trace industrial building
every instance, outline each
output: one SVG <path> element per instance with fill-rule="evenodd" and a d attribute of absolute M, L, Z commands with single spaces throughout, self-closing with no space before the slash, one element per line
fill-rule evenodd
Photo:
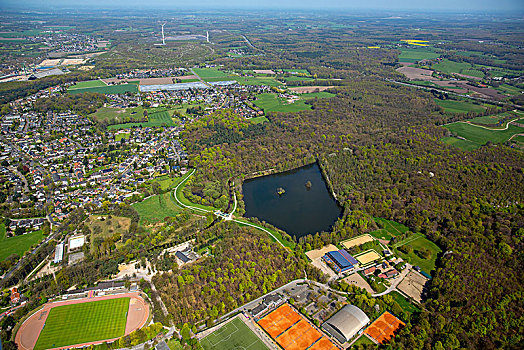
<path fill-rule="evenodd" d="M 350 255 L 347 251 L 343 250 L 337 251 L 331 251 L 324 255 L 322 259 L 329 265 L 338 273 L 343 273 L 352 270 L 358 263 L 358 261 Z"/>

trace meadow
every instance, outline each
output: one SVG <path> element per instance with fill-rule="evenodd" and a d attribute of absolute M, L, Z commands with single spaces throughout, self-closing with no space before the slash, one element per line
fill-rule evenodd
<path fill-rule="evenodd" d="M 482 112 L 486 109 L 484 106 L 465 101 L 451 100 L 446 100 L 434 99 L 437 104 L 444 109 L 445 113 L 456 113 L 454 114 L 473 112 L 478 113 Z"/>
<path fill-rule="evenodd" d="M 311 109 L 311 106 L 305 103 L 308 100 L 316 98 L 328 98 L 336 95 L 326 92 L 320 92 L 318 93 L 312 93 L 301 95 L 300 99 L 293 103 L 289 103 L 283 98 L 278 97 L 276 94 L 270 93 L 266 93 L 258 95 L 257 100 L 253 102 L 260 108 L 261 108 L 266 112 L 280 112 L 284 113 L 295 112 Z"/>
<path fill-rule="evenodd" d="M 388 294 L 388 295 L 392 297 L 400 306 L 403 310 L 405 312 L 409 314 L 413 313 L 414 312 L 418 312 L 422 311 L 418 307 L 414 305 L 401 294 L 396 291 L 394 291 Z"/>
<path fill-rule="evenodd" d="M 155 127 L 170 126 L 174 126 L 175 124 L 172 117 L 173 110 L 165 110 L 161 111 L 148 114 L 148 120 L 149 121 L 145 122 L 126 123 L 111 125 L 108 126 L 108 130 L 117 130 L 124 129 L 132 127 Z"/>
<path fill-rule="evenodd" d="M 394 248 L 395 253 L 409 263 L 415 266 L 419 266 L 423 271 L 429 274 L 435 269 L 435 264 L 437 257 L 438 253 L 442 251 L 436 244 L 427 239 L 424 235 L 420 234 L 415 234 L 419 236 L 415 236 L 409 237 Z M 417 255 L 416 251 L 420 249 L 427 249 L 432 253 L 428 259 L 424 259 Z M 398 249 L 403 246 L 408 245 L 412 247 L 413 251 L 407 254 Z"/>
<path fill-rule="evenodd" d="M 408 227 L 396 222 L 389 220 L 381 218 L 374 218 L 374 220 L 380 228 L 379 230 L 373 231 L 369 233 L 372 237 L 379 239 L 391 240 L 392 238 L 405 233 L 409 230 Z"/>
<path fill-rule="evenodd" d="M 469 63 L 463 62 L 456 62 L 445 59 L 440 62 L 432 66 L 432 69 L 448 74 L 457 73 L 476 77 L 480 78 L 484 78 L 484 73 L 476 68 L 475 66 Z"/>
<path fill-rule="evenodd" d="M 35 347 L 36 350 L 53 348 L 100 340 L 110 339 L 120 337 L 124 335 L 127 319 L 127 314 L 129 307 L 130 298 L 118 298 L 75 304 L 58 306 L 51 309 L 47 318 L 45 325 L 40 334 Z"/>
<path fill-rule="evenodd" d="M 401 53 L 398 58 L 398 62 L 411 62 L 409 63 L 415 62 L 426 59 L 434 59 L 439 57 L 440 55 L 430 48 L 402 48 Z"/>
<path fill-rule="evenodd" d="M 68 93 L 73 94 L 84 93 L 89 92 L 93 93 L 110 94 L 120 94 L 128 92 L 134 92 L 132 93 L 138 92 L 138 83 L 132 82 L 133 83 L 114 85 L 96 86 L 92 87 L 68 89 Z M 94 84 L 96 83 L 91 83 Z"/>
<path fill-rule="evenodd" d="M 218 81 L 216 80 L 212 80 L 218 78 L 221 80 L 228 80 L 222 78 L 229 78 L 230 74 L 224 72 L 219 70 L 216 68 L 194 68 L 193 70 L 196 75 L 197 75 L 205 81 Z"/>
<path fill-rule="evenodd" d="M 182 211 L 182 208 L 175 204 L 174 200 L 171 196 L 171 192 L 152 196 L 138 203 L 132 205 L 135 210 L 140 214 L 140 223 L 145 224 L 149 224 L 157 222 L 163 222 L 165 217 L 172 217 Z"/>
<path fill-rule="evenodd" d="M 100 80 L 89 80 L 91 81 L 87 81 L 77 82 L 75 85 L 71 85 L 68 89 L 69 91 L 78 89 L 82 89 L 98 87 L 103 87 L 108 86 L 107 84 Z"/>
<path fill-rule="evenodd" d="M 514 125 L 510 124 L 507 129 L 494 130 L 490 130 L 477 126 L 462 122 L 457 122 L 443 126 L 451 131 L 455 135 L 462 137 L 476 145 L 475 149 L 485 144 L 489 141 L 496 144 L 502 143 L 508 141 L 514 134 L 524 133 L 524 128 L 518 127 Z M 449 139 L 444 139 L 443 141 L 461 148 L 462 143 L 451 142 Z"/>
<path fill-rule="evenodd" d="M 3 223 L 0 226 L 0 261 L 2 261 L 12 254 L 16 254 L 20 257 L 34 245 L 41 241 L 44 237 L 44 236 L 41 230 L 31 232 L 20 236 L 10 237 L 6 237 L 6 229 Z"/>

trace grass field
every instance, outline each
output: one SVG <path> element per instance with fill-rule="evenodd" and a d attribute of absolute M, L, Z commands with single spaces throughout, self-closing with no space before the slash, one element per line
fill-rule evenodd
<path fill-rule="evenodd" d="M 230 74 L 224 72 L 219 70 L 216 68 L 194 68 L 193 70 L 195 73 L 197 75 L 205 81 L 214 81 L 209 79 L 218 78 L 223 78 L 230 77 Z"/>
<path fill-rule="evenodd" d="M 435 52 L 431 48 L 402 48 L 398 60 L 400 62 L 414 62 L 419 61 L 425 59 L 432 59 L 437 58 L 441 55 Z"/>
<path fill-rule="evenodd" d="M 204 338 L 200 342 L 200 343 L 204 350 L 263 350 L 268 349 L 264 343 L 254 334 L 252 330 L 245 325 L 240 319 L 236 318 L 235 319 Z"/>
<path fill-rule="evenodd" d="M 263 109 L 266 112 L 281 112 L 285 113 L 290 112 L 297 112 L 305 110 L 311 109 L 311 106 L 305 103 L 307 100 L 315 98 L 328 98 L 336 95 L 326 92 L 319 92 L 317 93 L 313 93 L 305 94 L 301 95 L 299 100 L 293 103 L 288 103 L 284 98 L 279 98 L 276 94 L 268 93 L 261 94 L 257 96 L 257 100 L 253 102 L 259 107 Z"/>
<path fill-rule="evenodd" d="M 51 309 L 48 316 L 44 327 L 39 337 L 35 347 L 36 350 L 65 346 L 100 340 L 116 338 L 124 335 L 130 298 L 119 298 L 76 304 L 59 306 Z"/>
<path fill-rule="evenodd" d="M 0 33 L 0 37 L 3 38 L 8 38 L 29 37 L 39 35 L 42 31 L 38 29 L 30 29 L 32 30 L 28 30 L 16 32 L 10 32 Z"/>
<path fill-rule="evenodd" d="M 512 95 L 518 95 L 522 93 L 523 90 L 524 92 L 524 88 L 519 88 L 511 85 L 505 84 L 501 84 L 499 87 L 495 88 L 497 90 L 502 93 Z"/>
<path fill-rule="evenodd" d="M 396 291 L 392 291 L 392 292 L 387 295 L 389 295 L 395 300 L 406 313 L 410 314 L 414 312 L 418 312 L 422 311 L 418 307 L 414 305 L 402 295 L 398 292 Z"/>
<path fill-rule="evenodd" d="M 264 123 L 262 122 L 267 122 L 268 120 L 265 116 L 262 116 L 258 117 L 253 117 L 249 119 L 249 120 L 255 124 Z"/>
<path fill-rule="evenodd" d="M 443 108 L 446 113 L 467 113 L 471 111 L 478 113 L 484 111 L 485 107 L 481 105 L 471 103 L 466 101 L 451 100 L 447 100 L 433 99 L 437 104 Z"/>
<path fill-rule="evenodd" d="M 408 227 L 396 222 L 389 220 L 381 218 L 374 218 L 374 220 L 381 229 L 375 231 L 369 232 L 370 235 L 376 238 L 390 240 L 395 237 L 408 231 Z"/>
<path fill-rule="evenodd" d="M 376 344 L 367 337 L 363 333 L 353 344 L 351 347 L 352 349 L 358 347 L 356 346 L 365 345 L 374 345 Z"/>
<path fill-rule="evenodd" d="M 495 144 L 506 142 L 514 135 L 524 132 L 524 128 L 518 127 L 514 125 L 510 124 L 506 130 L 490 130 L 477 126 L 461 122 L 457 122 L 443 126 L 456 135 L 464 138 L 472 143 L 478 148 L 490 141 Z M 465 145 L 469 148 L 469 144 L 453 142 L 446 138 L 443 141 L 458 147 Z"/>
<path fill-rule="evenodd" d="M 89 88 L 99 87 L 103 87 L 107 86 L 107 84 L 100 80 L 93 80 L 89 81 L 77 82 L 76 84 L 69 87 L 68 90 L 84 89 Z"/>
<path fill-rule="evenodd" d="M 426 238 L 421 233 L 418 238 L 411 241 L 410 238 L 406 239 L 404 244 L 395 247 L 394 249 L 397 255 L 398 255 L 411 264 L 415 266 L 420 266 L 422 270 L 429 274 L 435 269 L 435 264 L 438 253 L 442 251 L 437 245 Z M 421 248 L 429 249 L 431 251 L 431 255 L 429 259 L 424 259 L 418 256 L 415 251 Z M 406 244 L 409 245 L 413 248 L 413 252 L 406 254 L 397 249 L 401 246 Z"/>
<path fill-rule="evenodd" d="M 183 350 L 183 348 L 180 342 L 180 341 L 173 339 L 169 339 L 171 340 L 167 341 L 167 344 L 170 350 Z"/>
<path fill-rule="evenodd" d="M 236 80 L 239 84 L 244 85 L 265 85 L 273 87 L 280 87 L 283 85 L 273 77 L 242 77 L 236 76 L 231 78 L 232 80 Z"/>
<path fill-rule="evenodd" d="M 19 236 L 11 237 L 7 238 L 5 225 L 2 223 L 0 226 L 0 261 L 5 260 L 8 256 L 12 254 L 16 254 L 21 257 L 28 250 L 35 244 L 41 241 L 44 237 L 41 230 L 36 231 Z"/>
<path fill-rule="evenodd" d="M 183 209 L 176 205 L 174 201 L 171 197 L 171 191 L 163 194 L 153 196 L 148 198 L 141 202 L 132 205 L 135 210 L 139 213 L 140 217 L 140 222 L 148 224 L 158 222 L 163 222 L 165 217 L 171 217 L 177 215 Z"/>
<path fill-rule="evenodd" d="M 445 137 L 441 139 L 441 141 L 447 144 L 461 149 L 465 151 L 471 151 L 476 149 L 480 147 L 480 145 L 472 141 L 459 139 L 455 137 Z"/>
<path fill-rule="evenodd" d="M 456 62 L 445 59 L 431 67 L 436 70 L 447 74 L 458 73 L 483 78 L 485 74 L 476 69 L 472 64 L 464 62 Z"/>
<path fill-rule="evenodd" d="M 130 83 L 128 84 L 111 85 L 103 86 L 99 86 L 93 87 L 68 89 L 68 93 L 73 94 L 84 93 L 88 92 L 106 94 L 122 94 L 127 92 L 131 92 L 135 93 L 138 92 L 138 83 Z"/>
<path fill-rule="evenodd" d="M 148 127 L 174 126 L 175 124 L 171 115 L 173 114 L 173 110 L 164 110 L 159 112 L 149 113 L 147 122 L 125 123 L 120 124 L 116 124 L 108 126 L 108 130 L 117 130 L 124 129 L 137 126 Z"/>

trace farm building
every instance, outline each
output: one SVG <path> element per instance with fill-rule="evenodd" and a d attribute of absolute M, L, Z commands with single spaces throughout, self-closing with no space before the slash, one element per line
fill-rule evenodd
<path fill-rule="evenodd" d="M 361 329 L 370 322 L 369 317 L 359 308 L 353 305 L 346 305 L 339 311 L 322 325 L 323 329 L 330 334 L 341 343 L 344 343 L 348 341 Z"/>
<path fill-rule="evenodd" d="M 341 273 L 349 271 L 355 267 L 359 262 L 355 259 L 344 250 L 340 250 L 338 251 L 333 251 L 329 252 L 323 256 L 323 260 L 333 267 L 335 271 Z"/>

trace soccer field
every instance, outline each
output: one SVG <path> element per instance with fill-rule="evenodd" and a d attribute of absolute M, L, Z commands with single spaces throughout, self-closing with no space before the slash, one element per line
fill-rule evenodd
<path fill-rule="evenodd" d="M 268 350 L 267 346 L 254 334 L 252 330 L 245 325 L 239 318 L 235 318 L 235 319 L 204 338 L 199 342 L 205 350 Z"/>
<path fill-rule="evenodd" d="M 48 316 L 45 324 L 36 343 L 35 349 L 46 349 L 71 345 L 120 337 L 124 335 L 126 326 L 127 314 L 129 307 L 130 297 L 112 299 L 59 306 L 52 308 Z"/>

